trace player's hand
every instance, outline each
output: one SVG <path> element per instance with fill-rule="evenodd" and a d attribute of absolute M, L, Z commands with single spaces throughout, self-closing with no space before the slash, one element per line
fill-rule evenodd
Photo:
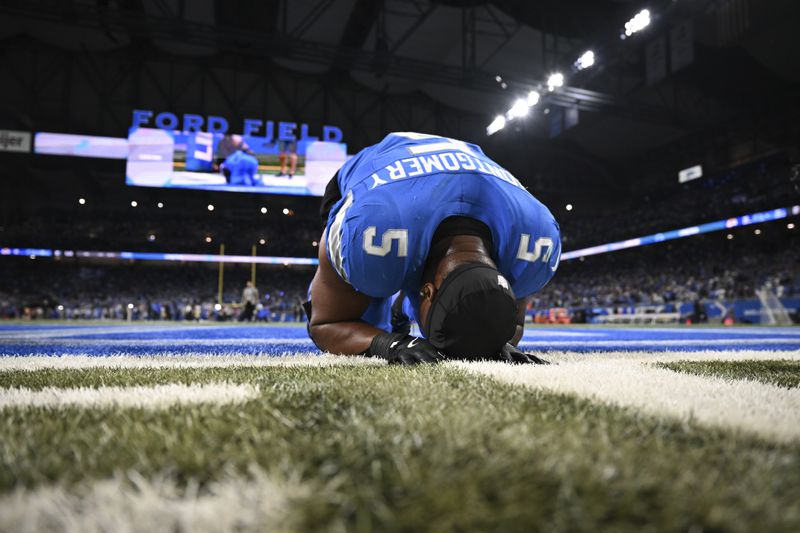
<path fill-rule="evenodd" d="M 524 353 L 509 343 L 508 343 L 501 349 L 500 356 L 501 360 L 515 364 L 550 364 L 549 362 L 538 357 L 532 354 Z"/>
<path fill-rule="evenodd" d="M 424 339 L 400 333 L 391 334 L 383 332 L 377 335 L 373 340 L 367 353 L 368 356 L 382 357 L 390 364 L 413 365 L 423 363 L 436 363 L 445 360 L 445 356 L 438 351 L 431 343 Z"/>

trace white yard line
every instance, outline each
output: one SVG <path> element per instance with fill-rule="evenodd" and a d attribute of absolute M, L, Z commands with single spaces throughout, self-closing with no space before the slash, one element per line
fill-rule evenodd
<path fill-rule="evenodd" d="M 697 345 L 701 346 L 732 345 L 748 346 L 766 344 L 796 344 L 800 349 L 800 338 L 791 337 L 778 339 L 774 338 L 728 339 L 685 339 L 677 340 L 673 339 L 661 340 L 628 340 L 624 339 L 616 340 L 553 341 L 555 340 L 535 341 L 521 340 L 520 345 L 543 347 L 559 347 L 574 346 L 578 347 L 635 346 L 689 346 Z"/>
<path fill-rule="evenodd" d="M 120 387 L 116 386 L 92 388 L 87 387 L 75 388 L 61 388 L 49 387 L 39 390 L 33 390 L 25 388 L 0 388 L 0 408 L 40 407 L 55 408 L 77 407 L 88 408 L 102 408 L 106 407 L 162 409 L 178 404 L 182 405 L 207 403 L 220 404 L 232 404 L 245 402 L 259 396 L 259 387 L 250 384 L 215 383 L 190 385 L 173 383 L 164 385 Z"/>
<path fill-rule="evenodd" d="M 496 362 L 462 363 L 449 363 L 471 372 L 485 374 L 503 382 L 558 393 L 572 394 L 613 405 L 634 408 L 651 415 L 671 417 L 683 421 L 694 421 L 703 425 L 744 431 L 769 439 L 783 442 L 800 440 L 800 389 L 787 389 L 754 381 L 736 380 L 686 374 L 658 368 L 640 361 L 621 358 L 585 357 L 579 360 L 563 360 L 557 364 L 547 365 L 514 366 Z M 751 353 L 745 358 L 749 360 L 760 358 L 758 353 Z M 693 360 L 692 354 L 680 354 L 683 360 Z"/>
<path fill-rule="evenodd" d="M 18 489 L 11 493 L 0 497 L 0 531 L 36 532 L 43 531 L 63 531 L 71 533 L 80 533 L 88 531 L 155 532 L 178 531 L 207 532 L 218 531 L 281 531 L 291 528 L 287 520 L 290 499 L 306 496 L 308 491 L 298 484 L 277 483 L 254 468 L 248 477 L 234 477 L 213 483 L 200 492 L 195 483 L 181 489 L 170 479 L 145 479 L 134 473 L 129 474 L 129 479 L 117 478 L 80 484 L 76 487 L 46 486 L 29 489 Z"/>
<path fill-rule="evenodd" d="M 252 366 L 265 367 L 317 366 L 384 365 L 385 361 L 378 358 L 350 357 L 333 355 L 295 354 L 280 356 L 267 355 L 263 356 L 253 355 L 244 356 L 226 355 L 217 355 L 199 352 L 191 354 L 173 354 L 138 356 L 129 356 L 125 355 L 100 357 L 87 355 L 39 356 L 0 357 L 0 372 L 14 370 L 65 369 L 98 368 L 188 368 L 227 367 L 247 367 Z"/>

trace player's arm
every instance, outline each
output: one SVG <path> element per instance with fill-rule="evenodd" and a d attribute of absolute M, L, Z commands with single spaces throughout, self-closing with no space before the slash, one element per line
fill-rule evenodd
<path fill-rule="evenodd" d="M 370 297 L 358 292 L 350 285 L 341 279 L 334 270 L 327 256 L 325 241 L 324 234 L 319 249 L 319 267 L 312 283 L 311 292 L 312 305 L 309 332 L 317 346 L 328 352 L 347 355 L 364 355 L 382 357 L 392 364 L 435 363 L 445 358 L 427 340 L 414 337 L 407 333 L 389 333 L 364 322 L 360 318 L 370 304 Z"/>
<path fill-rule="evenodd" d="M 370 302 L 370 297 L 358 292 L 349 284 L 340 278 L 331 265 L 327 255 L 325 237 L 323 233 L 319 247 L 319 266 L 311 285 L 311 300 L 313 305 L 309 331 L 313 340 L 321 349 L 331 353 L 350 355 L 359 355 L 368 351 L 373 340 L 382 330 L 360 320 Z"/>
<path fill-rule="evenodd" d="M 524 327 L 526 311 L 533 295 L 517 300 L 517 320 L 516 331 L 510 342 L 513 346 L 517 346 L 524 333 Z"/>

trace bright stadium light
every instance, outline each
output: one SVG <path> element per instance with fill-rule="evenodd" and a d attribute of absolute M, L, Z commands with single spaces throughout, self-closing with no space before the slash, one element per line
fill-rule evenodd
<path fill-rule="evenodd" d="M 160 209 L 164 207 L 164 204 L 162 202 L 158 202 L 157 205 L 158 208 Z"/>
<path fill-rule="evenodd" d="M 207 243 L 211 243 L 212 242 L 212 238 L 210 236 L 206 236 L 205 238 L 205 242 Z"/>
<path fill-rule="evenodd" d="M 755 229 L 754 232 L 755 235 L 759 235 L 761 234 L 761 230 L 759 229 Z"/>
<path fill-rule="evenodd" d="M 506 123 L 506 118 L 502 115 L 498 115 L 492 123 L 488 126 L 486 130 L 488 135 L 492 135 L 497 132 L 501 130 L 505 127 Z"/>
<path fill-rule="evenodd" d="M 221 304 L 218 303 L 214 305 L 214 309 L 217 311 L 220 311 L 222 308 Z"/>
<path fill-rule="evenodd" d="M 529 109 L 529 107 L 526 99 L 519 98 L 514 104 L 507 113 L 508 118 L 511 119 L 527 116 Z"/>
<path fill-rule="evenodd" d="M 213 204 L 208 204 L 207 208 L 209 212 L 210 211 L 214 211 L 215 208 Z"/>
<path fill-rule="evenodd" d="M 282 211 L 282 212 L 284 215 L 288 215 L 290 211 L 288 208 L 284 208 Z"/>
<path fill-rule="evenodd" d="M 148 240 L 148 241 L 152 242 L 156 240 L 156 236 L 154 233 L 150 233 L 147 238 Z"/>
<path fill-rule="evenodd" d="M 559 87 L 563 86 L 564 82 L 564 77 L 562 73 L 557 72 L 550 75 L 547 80 L 548 90 L 552 91 Z"/>
<path fill-rule="evenodd" d="M 312 241 L 312 245 L 313 247 L 317 247 L 318 246 L 318 242 L 316 241 Z"/>
<path fill-rule="evenodd" d="M 259 244 L 261 245 L 265 245 L 266 244 L 266 240 L 262 238 L 259 240 Z"/>
<path fill-rule="evenodd" d="M 594 65 L 595 61 L 595 55 L 592 50 L 588 50 L 582 54 L 576 62 L 575 65 L 578 70 L 583 70 L 590 67 Z"/>
<path fill-rule="evenodd" d="M 573 205 L 571 204 L 566 204 L 565 209 L 568 211 L 572 211 L 573 209 Z"/>
<path fill-rule="evenodd" d="M 132 303 L 130 303 L 127 305 L 128 309 L 132 309 L 134 308 L 134 304 Z"/>
<path fill-rule="evenodd" d="M 729 240 L 731 240 L 735 237 L 733 235 L 729 233 L 726 238 Z"/>
<path fill-rule="evenodd" d="M 134 200 L 130 202 L 131 207 L 136 208 L 138 206 L 138 202 Z"/>
<path fill-rule="evenodd" d="M 268 212 L 267 208 L 262 206 L 260 209 L 260 211 L 262 214 L 266 214 Z"/>
<path fill-rule="evenodd" d="M 80 205 L 84 205 L 86 202 L 87 201 L 83 198 L 79 198 L 78 202 Z"/>
<path fill-rule="evenodd" d="M 540 99 L 540 95 L 537 91 L 531 90 L 533 91 L 530 91 L 527 97 L 527 105 L 530 107 L 537 105 Z"/>
<path fill-rule="evenodd" d="M 795 228 L 795 224 L 793 223 L 788 223 L 786 228 L 791 230 Z"/>
<path fill-rule="evenodd" d="M 649 10 L 645 9 L 638 13 L 631 19 L 625 23 L 625 31 L 622 37 L 623 39 L 641 31 L 649 25 L 651 21 Z"/>

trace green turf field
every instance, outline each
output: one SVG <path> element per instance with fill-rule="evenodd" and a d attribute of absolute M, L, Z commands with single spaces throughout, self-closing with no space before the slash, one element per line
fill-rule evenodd
<path fill-rule="evenodd" d="M 331 364 L 313 357 L 288 366 L 245 358 L 229 362 L 219 358 L 189 367 L 190 360 L 154 358 L 136 365 L 110 362 L 75 369 L 51 364 L 38 369 L 9 365 L 0 372 L 0 389 L 37 399 L 14 405 L 0 396 L 0 400 L 0 531 L 33 524 L 35 530 L 76 525 L 76 530 L 125 524 L 136 529 L 343 530 L 364 531 L 543 530 L 800 531 L 800 441 L 793 437 L 777 439 L 742 426 L 706 424 L 702 419 L 661 416 L 609 402 L 504 381 L 466 365 L 452 364 L 414 368 L 389 367 L 359 359 Z M 659 372 L 701 378 L 710 373 L 730 380 L 751 379 L 796 388 L 797 357 L 774 361 L 707 363 L 665 362 Z M 172 403 L 164 386 L 183 383 L 188 391 L 204 384 L 225 387 L 248 385 L 255 393 L 244 399 L 217 397 Z M 165 395 L 164 403 L 129 408 L 114 404 L 132 387 L 149 387 L 152 396 Z M 50 401 L 65 389 L 91 391 L 93 400 Z M 546 367 L 505 367 L 520 376 Z"/>

